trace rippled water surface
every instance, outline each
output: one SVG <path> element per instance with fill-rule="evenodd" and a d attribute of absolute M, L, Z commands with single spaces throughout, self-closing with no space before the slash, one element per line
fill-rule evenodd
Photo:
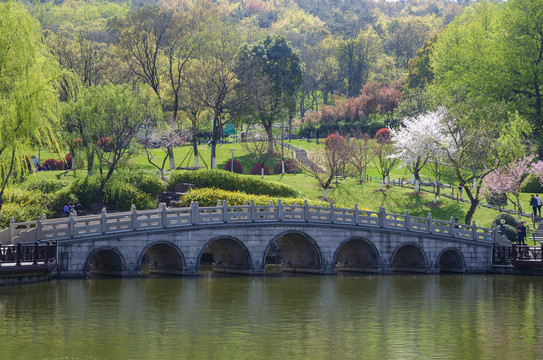
<path fill-rule="evenodd" d="M 0 359 L 444 359 L 543 359 L 543 277 L 495 276 L 468 275 L 464 276 L 393 275 L 389 276 L 336 276 L 230 277 L 206 276 L 195 278 L 65 280 L 24 286 L 0 288 Z"/>

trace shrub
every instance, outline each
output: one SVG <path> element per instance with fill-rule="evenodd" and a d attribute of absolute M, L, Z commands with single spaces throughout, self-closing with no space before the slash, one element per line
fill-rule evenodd
<path fill-rule="evenodd" d="M 161 193 L 165 190 L 166 184 L 159 177 L 149 173 L 145 172 L 119 172 L 114 175 L 113 178 L 122 180 L 133 185 L 137 187 L 137 189 L 144 193 L 152 195 L 157 195 Z"/>
<path fill-rule="evenodd" d="M 543 187 L 539 179 L 539 178 L 532 174 L 529 174 L 524 180 L 521 186 L 520 191 L 520 192 L 529 193 L 543 193 Z"/>
<path fill-rule="evenodd" d="M 297 169 L 296 165 L 292 162 L 288 160 L 284 160 L 285 173 L 292 174 L 294 174 L 297 170 Z M 275 166 L 273 170 L 274 174 L 282 174 L 282 166 L 281 161 L 278 161 Z"/>
<path fill-rule="evenodd" d="M 46 200 L 46 208 L 51 210 L 55 213 L 60 216 L 63 212 L 63 208 L 66 203 L 73 204 L 78 199 L 72 191 L 71 187 L 64 187 L 64 188 L 49 194 L 45 196 Z"/>
<path fill-rule="evenodd" d="M 29 191 L 25 189 L 21 189 L 7 188 L 4 193 L 2 199 L 5 204 L 10 203 L 14 203 L 18 204 L 22 206 L 44 206 L 46 201 L 42 192 L 38 190 L 34 191 Z M 34 218 L 30 220 L 35 220 Z"/>
<path fill-rule="evenodd" d="M 135 173 L 129 173 L 116 173 L 106 184 L 104 189 L 103 202 L 104 204 L 119 210 L 129 210 L 133 203 L 138 209 L 155 208 L 158 204 L 154 196 L 164 190 L 164 183 L 157 177 L 143 172 Z M 91 204 L 96 201 L 98 191 L 100 184 L 100 180 L 99 176 L 93 176 L 80 178 L 73 182 L 71 188 L 75 198 L 79 199 L 82 205 L 87 207 Z"/>
<path fill-rule="evenodd" d="M 51 193 L 58 191 L 68 186 L 70 184 L 66 181 L 59 180 L 53 179 L 40 179 L 29 183 L 26 187 L 26 189 L 32 191 L 39 191 L 44 194 Z"/>
<path fill-rule="evenodd" d="M 382 128 L 378 130 L 375 136 L 376 140 L 380 143 L 384 143 L 390 141 L 391 139 L 391 134 L 390 129 L 386 128 Z"/>
<path fill-rule="evenodd" d="M 45 209 L 41 206 L 37 204 L 33 204 L 9 203 L 4 203 L 0 212 L 0 228 L 5 228 L 9 226 L 10 221 L 11 217 L 14 217 L 15 222 L 22 222 L 35 220 L 39 217 L 41 217 L 44 213 L 48 218 L 52 217 L 52 211 L 48 209 Z"/>
<path fill-rule="evenodd" d="M 303 195 L 300 192 L 288 185 L 273 181 L 262 180 L 258 178 L 240 175 L 218 170 L 200 170 L 196 171 L 177 171 L 171 174 L 168 184 L 168 190 L 173 190 L 176 183 L 191 183 L 198 187 L 216 187 L 223 190 L 234 191 L 243 191 L 247 193 L 261 195 L 266 195 L 278 197 L 299 197 Z"/>
<path fill-rule="evenodd" d="M 49 217 L 51 217 L 52 211 L 46 207 L 46 201 L 42 192 L 38 190 L 32 191 L 20 189 L 7 188 L 3 195 L 3 199 L 4 203 L 0 212 L 0 225 L 3 228 L 9 226 L 9 222 L 12 216 L 16 222 L 32 221 L 39 217 L 44 213 Z"/>
<path fill-rule="evenodd" d="M 71 169 L 72 167 L 73 157 L 71 155 L 67 155 L 65 158 L 65 168 L 67 169 Z"/>
<path fill-rule="evenodd" d="M 151 195 L 140 191 L 137 187 L 118 178 L 116 179 L 111 179 L 106 185 L 104 192 L 103 203 L 116 209 L 124 211 L 130 210 L 132 204 L 136 206 L 137 209 L 143 209 L 156 208 L 158 205 L 158 200 Z"/>
<path fill-rule="evenodd" d="M 190 191 L 181 198 L 181 206 L 190 206 L 190 202 L 198 202 L 198 205 L 202 207 L 211 207 L 216 206 L 218 201 L 226 200 L 228 205 L 233 206 L 243 205 L 244 201 L 246 201 L 248 205 L 252 199 L 258 205 L 268 205 L 270 200 L 275 204 L 277 203 L 277 198 L 269 196 L 249 194 L 238 191 L 227 191 L 215 188 L 203 188 L 199 189 L 194 189 Z M 296 203 L 301 205 L 305 202 L 303 198 L 297 197 L 299 198 L 282 198 L 281 200 L 283 204 L 292 204 Z M 325 202 L 316 200 L 308 200 L 308 204 L 311 206 L 329 206 L 329 202 Z"/>
<path fill-rule="evenodd" d="M 505 234 L 508 239 L 509 240 L 513 242 L 516 241 L 517 232 L 516 227 L 511 226 L 507 224 L 505 226 Z"/>
<path fill-rule="evenodd" d="M 243 172 L 243 167 L 241 163 L 238 160 L 234 159 L 233 162 L 233 172 L 238 174 L 242 174 Z M 230 160 L 223 166 L 223 170 L 230 171 L 232 170 L 232 164 L 231 166 L 232 160 Z"/>
<path fill-rule="evenodd" d="M 506 224 L 511 226 L 515 228 L 515 230 L 518 225 L 518 222 L 515 217 L 507 213 L 499 213 L 493 221 L 493 225 L 499 226 L 501 224 L 501 220 L 504 219 Z"/>
<path fill-rule="evenodd" d="M 53 158 L 45 160 L 42 164 L 42 166 L 47 167 L 48 164 L 50 170 L 64 170 L 65 166 L 65 164 L 63 161 L 54 159 L 51 159 Z"/>
<path fill-rule="evenodd" d="M 87 207 L 91 204 L 95 202 L 97 197 L 97 193 L 100 185 L 100 180 L 98 176 L 85 176 L 87 177 L 82 177 L 75 180 L 70 187 L 72 192 L 76 198 L 80 201 L 82 205 Z"/>
<path fill-rule="evenodd" d="M 265 165 L 259 164 L 257 164 L 253 166 L 250 171 L 249 174 L 254 175 L 261 175 L 262 173 L 262 169 L 264 169 L 264 175 L 269 175 L 271 174 L 269 168 L 264 164 Z"/>

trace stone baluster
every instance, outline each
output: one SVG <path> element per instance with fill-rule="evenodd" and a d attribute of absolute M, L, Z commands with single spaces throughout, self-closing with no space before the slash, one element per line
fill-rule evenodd
<path fill-rule="evenodd" d="M 454 237 L 455 235 L 456 237 L 455 223 L 454 219 L 451 215 L 450 220 L 450 236 Z"/>
<path fill-rule="evenodd" d="M 69 217 L 69 236 L 71 237 L 75 236 L 75 224 L 74 213 L 72 212 L 70 212 Z"/>
<path fill-rule="evenodd" d="M 107 212 L 105 207 L 103 207 L 101 211 L 101 231 L 102 233 L 106 233 L 107 227 Z"/>
<path fill-rule="evenodd" d="M 192 223 L 193 225 L 197 225 L 199 222 L 199 207 L 198 202 L 191 202 L 191 217 Z"/>
<path fill-rule="evenodd" d="M 304 200 L 304 219 L 307 223 L 309 220 L 309 208 L 307 200 Z"/>
<path fill-rule="evenodd" d="M 257 216 L 254 201 L 252 198 L 250 201 L 250 221 L 253 222 L 254 222 Z"/>
<path fill-rule="evenodd" d="M 385 227 L 386 219 L 386 209 L 383 207 L 379 207 L 379 213 L 378 217 L 379 221 L 379 226 L 381 227 Z"/>
<path fill-rule="evenodd" d="M 333 223 L 334 223 L 335 219 L 335 215 L 333 202 L 331 200 L 330 202 L 329 208 L 330 214 L 330 222 Z"/>
<path fill-rule="evenodd" d="M 282 207 L 281 199 L 278 199 L 277 202 L 277 206 L 278 220 L 281 221 L 283 220 Z"/>
<path fill-rule="evenodd" d="M 472 224 L 472 238 L 473 240 L 477 240 L 477 227 L 475 221 L 473 221 Z"/>
<path fill-rule="evenodd" d="M 131 207 L 131 227 L 133 230 L 137 229 L 137 210 L 134 204 L 132 204 Z M 159 204 L 159 210 L 161 210 L 162 204 Z"/>
<path fill-rule="evenodd" d="M 433 221 L 431 213 L 428 213 L 427 223 L 428 231 L 431 235 L 433 232 Z"/>
<path fill-rule="evenodd" d="M 226 223 L 228 222 L 228 209 L 226 200 L 223 200 L 222 206 L 223 218 L 223 222 Z"/>
<path fill-rule="evenodd" d="M 358 225 L 360 222 L 360 216 L 358 206 L 356 203 L 354 206 L 354 225 Z"/>
<path fill-rule="evenodd" d="M 165 202 L 163 202 L 162 205 L 162 211 L 161 215 L 162 221 L 162 227 L 164 227 L 164 228 L 168 226 L 167 206 Z"/>
<path fill-rule="evenodd" d="M 410 230 L 410 216 L 408 210 L 407 211 L 406 209 L 404 218 L 405 224 L 405 230 L 408 231 Z"/>

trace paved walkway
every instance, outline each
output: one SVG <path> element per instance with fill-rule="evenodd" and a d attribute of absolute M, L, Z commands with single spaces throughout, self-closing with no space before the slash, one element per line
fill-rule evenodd
<path fill-rule="evenodd" d="M 297 161 L 302 163 L 304 167 L 309 167 L 311 166 L 311 162 L 305 150 L 295 147 L 287 143 L 284 143 L 285 148 L 286 147 L 295 153 L 295 157 Z M 324 171 L 320 168 L 318 168 L 319 173 Z"/>

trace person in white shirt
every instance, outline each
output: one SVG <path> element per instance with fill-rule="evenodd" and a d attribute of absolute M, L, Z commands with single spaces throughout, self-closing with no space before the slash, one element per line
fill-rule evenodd
<path fill-rule="evenodd" d="M 541 212 L 542 204 L 543 206 L 542 200 L 537 193 L 536 198 L 537 202 L 537 206 L 539 217 L 541 217 Z"/>

